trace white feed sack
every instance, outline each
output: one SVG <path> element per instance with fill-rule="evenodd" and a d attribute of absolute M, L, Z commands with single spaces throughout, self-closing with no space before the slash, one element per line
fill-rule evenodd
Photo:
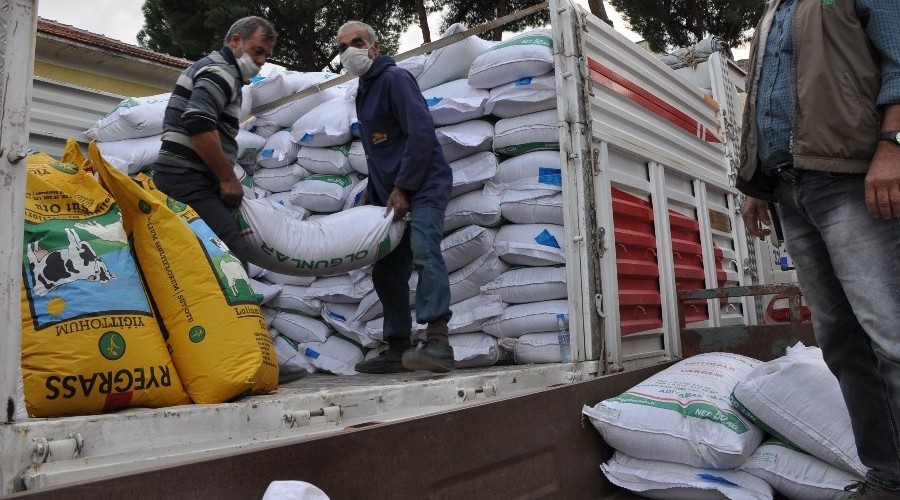
<path fill-rule="evenodd" d="M 267 139 L 276 133 L 284 129 L 285 127 L 278 124 L 260 119 L 257 118 L 249 121 L 245 126 L 248 131 L 266 139 Z"/>
<path fill-rule="evenodd" d="M 442 84 L 422 92 L 431 115 L 436 126 L 450 125 L 480 118 L 487 114 L 485 110 L 485 103 L 489 96 L 489 91 L 482 89 L 476 89 L 470 86 L 465 78 Z"/>
<path fill-rule="evenodd" d="M 511 305 L 505 308 L 501 316 L 486 321 L 482 326 L 483 331 L 497 337 L 520 337 L 524 334 L 550 332 L 565 329 L 568 319 L 568 300 L 552 300 L 548 301 Z"/>
<path fill-rule="evenodd" d="M 537 150 L 559 150 L 560 132 L 557 110 L 553 109 L 500 120 L 495 125 L 495 131 L 493 143 L 493 149 L 495 153 L 510 156 L 514 156 Z"/>
<path fill-rule="evenodd" d="M 505 306 L 498 296 L 481 294 L 450 305 L 450 308 L 453 314 L 448 323 L 449 334 L 458 334 L 482 332 L 481 326 L 488 320 L 500 316 L 503 312 Z M 413 330 L 424 332 L 426 325 L 416 324 Z"/>
<path fill-rule="evenodd" d="M 266 138 L 252 132 L 243 129 L 239 129 L 236 139 L 237 145 L 237 162 L 242 165 L 246 165 L 255 166 L 258 159 L 259 152 L 263 149 L 266 142 Z"/>
<path fill-rule="evenodd" d="M 453 351 L 455 368 L 460 369 L 492 366 L 498 362 L 500 358 L 500 352 L 495 338 L 483 333 L 464 333 L 449 336 L 449 342 Z"/>
<path fill-rule="evenodd" d="M 244 87 L 249 89 L 247 90 L 253 107 L 256 107 L 267 104 L 287 96 L 292 93 L 291 83 L 285 77 L 284 72 L 276 68 L 272 68 L 266 75 L 258 75 L 251 79 L 251 84 Z"/>
<path fill-rule="evenodd" d="M 356 304 L 338 304 L 324 302 L 321 314 L 323 320 L 331 326 L 341 335 L 360 344 L 364 347 L 377 347 L 380 343 L 380 339 L 371 338 L 366 331 L 365 322 L 361 321 L 352 321 L 352 317 L 355 313 L 356 309 Z"/>
<path fill-rule="evenodd" d="M 423 55 L 417 55 L 419 56 L 414 56 L 401 60 L 396 61 L 397 66 L 406 70 L 416 79 L 423 71 L 427 56 Z"/>
<path fill-rule="evenodd" d="M 492 47 L 483 53 L 474 60 L 468 73 L 468 80 L 470 85 L 477 88 L 490 89 L 524 78 L 543 75 L 553 70 L 554 62 L 552 32 L 548 29 L 536 29 L 515 36 Z"/>
<path fill-rule="evenodd" d="M 268 302 L 268 307 L 279 312 L 283 312 L 308 316 L 318 316 L 321 308 L 321 300 L 308 297 L 307 292 L 309 287 L 301 285 L 289 285 L 284 285 L 280 294 Z"/>
<path fill-rule="evenodd" d="M 764 480 L 785 497 L 794 500 L 845 500 L 849 494 L 844 488 L 864 480 L 862 477 L 827 463 L 775 438 L 770 438 L 763 442 L 746 463 L 738 467 L 737 470 L 747 472 Z"/>
<path fill-rule="evenodd" d="M 542 150 L 530 152 L 507 159 L 499 163 L 496 174 L 487 185 L 485 190 L 486 194 L 501 194 L 508 190 L 520 191 L 539 192 L 547 195 L 559 193 L 562 189 L 562 159 L 559 151 L 552 151 Z"/>
<path fill-rule="evenodd" d="M 84 134 L 88 139 L 106 142 L 154 136 L 162 134 L 165 111 L 169 101 L 170 93 L 141 97 L 133 97 L 122 100 L 113 111 L 93 124 Z"/>
<path fill-rule="evenodd" d="M 383 305 L 374 289 L 374 283 L 372 289 L 359 302 L 356 312 L 352 318 L 353 321 L 369 321 L 383 314 Z M 409 288 L 409 299 L 408 303 L 411 308 L 415 305 L 418 276 L 417 271 L 412 271 L 408 284 Z"/>
<path fill-rule="evenodd" d="M 296 161 L 300 146 L 295 143 L 291 138 L 291 132 L 288 130 L 281 130 L 268 138 L 258 155 L 257 162 L 258 166 L 264 168 L 275 168 L 288 165 Z"/>
<path fill-rule="evenodd" d="M 847 408 L 836 379 L 827 367 L 818 348 L 801 346 L 789 349 L 788 355 L 769 361 L 751 372 L 735 387 L 731 399 L 736 409 L 773 435 L 827 462 L 863 476 L 868 469 L 860 462 Z"/>
<path fill-rule="evenodd" d="M 472 120 L 467 122 L 435 128 L 435 133 L 446 160 L 451 162 L 485 151 L 491 151 L 494 139 L 494 125 L 486 120 Z"/>
<path fill-rule="evenodd" d="M 451 305 L 480 294 L 480 287 L 492 280 L 509 269 L 509 266 L 499 259 L 495 251 L 491 250 L 489 252 L 479 257 L 471 263 L 449 275 L 450 291 L 450 299 Z"/>
<path fill-rule="evenodd" d="M 352 172 L 353 168 L 350 163 L 348 156 L 351 148 L 351 143 L 323 148 L 309 147 L 302 147 L 297 155 L 297 163 L 305 168 L 314 174 L 335 175 L 343 175 Z"/>
<path fill-rule="evenodd" d="M 474 191 L 452 198 L 445 209 L 444 224 L 444 232 L 450 232 L 469 225 L 489 227 L 499 226 L 501 220 L 501 212 L 499 198 L 495 196 L 484 196 L 478 191 Z"/>
<path fill-rule="evenodd" d="M 565 263 L 565 231 L 563 226 L 551 224 L 507 224 L 500 228 L 495 238 L 495 248 L 500 258 L 508 264 L 526 266 L 550 266 Z"/>
<path fill-rule="evenodd" d="M 687 358 L 654 375 L 622 394 L 598 403 L 592 407 L 584 406 L 583 412 L 610 446 L 633 457 L 668 461 L 705 468 L 718 469 L 734 468 L 746 462 L 762 441 L 764 432 L 735 410 L 730 404 L 730 395 L 735 386 L 746 378 L 753 369 L 762 363 L 757 360 L 736 354 L 722 353 L 707 353 Z"/>
<path fill-rule="evenodd" d="M 551 332 L 529 333 L 523 335 L 518 338 L 513 349 L 514 359 L 517 364 L 537 364 L 571 362 L 571 349 L 569 333 L 565 330 L 560 332 Z"/>
<path fill-rule="evenodd" d="M 368 175 L 368 159 L 361 142 L 359 141 L 355 141 L 351 143 L 348 153 L 348 161 L 353 170 L 364 175 Z"/>
<path fill-rule="evenodd" d="M 324 302 L 346 304 L 358 304 L 369 292 L 373 290 L 373 285 L 371 279 L 368 275 L 361 275 L 341 274 L 336 276 L 318 277 L 308 288 L 305 295 L 309 298 L 318 299 Z"/>
<path fill-rule="evenodd" d="M 551 195 L 538 194 L 529 196 L 529 192 L 520 192 L 506 191 L 500 198 L 501 216 L 508 221 L 517 224 L 549 224 L 564 225 L 563 197 L 562 193 Z M 511 193 L 520 196 L 511 197 Z M 512 198 L 509 202 L 507 198 Z"/>
<path fill-rule="evenodd" d="M 299 347 L 298 343 L 280 334 L 276 330 L 272 329 L 270 333 L 275 332 L 276 334 L 272 339 L 274 349 L 280 366 L 299 366 L 307 370 L 307 372 L 314 372 L 315 370 L 302 355 L 301 357 L 298 351 Z"/>
<path fill-rule="evenodd" d="M 393 250 L 399 242 L 405 229 L 405 223 L 394 221 L 392 217 L 384 217 L 384 207 L 362 206 L 344 211 L 313 221 L 289 219 L 279 215 L 279 211 L 266 202 L 259 200 L 245 200 L 241 206 L 239 216 L 244 236 L 250 245 L 251 261 L 257 265 L 266 269 L 286 274 L 324 276 L 343 273 L 369 265 Z"/>
<path fill-rule="evenodd" d="M 472 64 L 479 56 L 492 47 L 496 45 L 496 42 L 485 40 L 473 35 L 445 47 L 435 50 L 427 58 L 417 79 L 420 88 L 426 90 L 448 82 L 462 78 L 467 78 Z M 444 38 L 467 29 L 465 25 L 457 23 L 449 27 L 441 37 Z"/>
<path fill-rule="evenodd" d="M 291 203 L 301 206 L 313 212 L 322 213 L 332 213 L 341 211 L 353 187 L 357 173 L 352 176 L 340 175 L 313 175 L 295 184 L 291 191 Z"/>
<path fill-rule="evenodd" d="M 280 294 L 284 285 L 267 283 L 251 278 L 249 282 L 254 293 L 259 296 L 258 304 L 261 305 L 265 304 L 272 300 Z"/>
<path fill-rule="evenodd" d="M 161 135 L 120 140 L 108 142 L 98 142 L 97 145 L 103 157 L 118 170 L 129 175 L 133 175 L 143 171 L 149 171 L 157 160 L 161 144 Z"/>
<path fill-rule="evenodd" d="M 451 193 L 451 198 L 473 191 L 481 190 L 487 181 L 493 178 L 496 174 L 498 170 L 498 164 L 496 155 L 491 152 L 482 152 L 448 163 L 453 173 Z"/>
<path fill-rule="evenodd" d="M 291 285 L 303 287 L 309 287 L 317 278 L 313 276 L 298 276 L 278 273 L 272 271 L 264 270 L 258 278 L 264 281 L 275 284 Z M 259 267 L 257 266 L 250 265 L 254 267 Z"/>
<path fill-rule="evenodd" d="M 490 90 L 489 97 L 485 104 L 485 112 L 501 118 L 508 118 L 557 108 L 557 97 L 555 73 L 552 71 L 543 75 L 532 77 L 525 77 Z"/>
<path fill-rule="evenodd" d="M 329 100 L 344 96 L 345 90 L 338 87 L 332 87 L 292 101 L 272 110 L 261 113 L 255 117 L 254 125 L 261 123 L 270 123 L 282 127 L 291 127 L 296 121 L 316 107 Z M 331 73 L 313 73 L 305 73 L 291 74 L 284 77 L 289 86 L 294 89 L 293 94 L 325 82 L 337 76 Z M 254 107 L 261 105 L 254 102 Z"/>
<path fill-rule="evenodd" d="M 368 177 L 358 182 L 352 187 L 344 204 L 343 209 L 344 210 L 364 205 L 366 200 L 365 198 L 368 186 Z"/>
<path fill-rule="evenodd" d="M 493 250 L 496 230 L 475 225 L 471 225 L 458 230 L 444 237 L 440 246 L 448 272 L 453 272 L 462 268 L 484 255 Z"/>
<path fill-rule="evenodd" d="M 272 322 L 272 327 L 285 336 L 298 343 L 321 342 L 325 342 L 334 332 L 332 328 L 320 319 L 309 316 L 298 314 L 282 312 L 278 312 Z"/>
<path fill-rule="evenodd" d="M 243 188 L 245 198 L 252 199 L 257 199 L 252 177 L 248 175 L 245 169 L 239 164 L 233 164 L 233 170 L 237 179 Z"/>
<path fill-rule="evenodd" d="M 322 103 L 305 114 L 292 125 L 291 132 L 294 142 L 306 147 L 325 147 L 342 145 L 351 141 L 351 125 L 356 122 L 355 101 L 344 97 L 339 97 Z"/>
<path fill-rule="evenodd" d="M 279 193 L 290 192 L 294 185 L 304 179 L 310 177 L 311 173 L 300 165 L 295 163 L 279 167 L 267 168 L 261 169 L 253 175 L 253 181 L 255 185 L 274 193 Z"/>
<path fill-rule="evenodd" d="M 281 206 L 297 214 L 293 217 L 290 217 L 302 220 L 306 218 L 311 214 L 308 210 L 291 202 L 291 195 L 290 190 L 286 192 L 282 192 L 272 193 L 265 197 L 264 199 L 272 204 Z"/>
<path fill-rule="evenodd" d="M 480 292 L 491 295 L 497 295 L 503 302 L 511 304 L 518 304 L 567 298 L 566 267 L 525 267 L 510 270 L 504 273 L 482 287 Z"/>
<path fill-rule="evenodd" d="M 631 457 L 617 450 L 608 462 L 601 464 L 601 471 L 613 484 L 637 493 L 642 497 L 672 500 L 771 500 L 773 496 L 772 487 L 763 480 L 748 473 L 734 470 L 719 470 L 651 459 L 642 459 Z"/>
<path fill-rule="evenodd" d="M 338 335 L 333 335 L 320 345 L 316 343 L 303 345 L 301 353 L 308 359 L 310 363 L 318 369 L 340 375 L 356 375 L 355 365 L 364 360 L 366 349 L 362 346 Z"/>

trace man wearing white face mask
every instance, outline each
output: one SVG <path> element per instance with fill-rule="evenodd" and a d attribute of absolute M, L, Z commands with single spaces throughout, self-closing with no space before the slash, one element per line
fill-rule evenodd
<path fill-rule="evenodd" d="M 355 370 L 365 373 L 389 373 L 410 370 L 449 371 L 454 368 L 453 353 L 448 341 L 448 321 L 451 316 L 448 272 L 440 248 L 443 231 L 444 213 L 449 200 L 452 183 L 452 172 L 436 139 L 432 118 L 416 81 L 406 70 L 397 67 L 393 59 L 380 53 L 381 47 L 371 26 L 352 20 L 337 31 L 337 42 L 342 64 L 349 74 L 360 77 L 356 101 L 362 143 L 368 159 L 369 174 L 367 195 L 370 203 L 387 207 L 384 215 L 400 219 L 409 214 L 410 222 L 402 240 L 396 249 L 373 266 L 373 283 L 384 310 L 384 337 L 390 348 L 376 358 L 357 364 Z M 419 275 L 416 293 L 416 320 L 426 325 L 426 342 L 413 349 L 410 341 L 412 321 L 409 305 L 409 278 L 414 267 Z"/>
<path fill-rule="evenodd" d="M 243 197 L 243 188 L 233 170 L 237 151 L 236 137 L 238 130 L 242 94 L 241 89 L 259 70 L 273 50 L 277 36 L 272 24 L 263 18 L 252 16 L 237 20 L 228 31 L 222 48 L 197 61 L 180 75 L 166 109 L 160 154 L 154 167 L 154 180 L 158 188 L 172 198 L 190 205 L 234 254 L 246 264 L 248 255 L 247 243 L 240 237 L 239 227 L 233 216 Z"/>

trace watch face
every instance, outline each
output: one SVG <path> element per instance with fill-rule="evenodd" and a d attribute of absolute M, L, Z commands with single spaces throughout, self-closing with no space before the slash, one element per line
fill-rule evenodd
<path fill-rule="evenodd" d="M 898 144 L 900 144 L 900 131 L 897 131 L 894 136 L 892 140 Z"/>

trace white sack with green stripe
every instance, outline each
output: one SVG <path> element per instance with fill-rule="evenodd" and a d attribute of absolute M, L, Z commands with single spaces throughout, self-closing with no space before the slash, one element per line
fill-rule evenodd
<path fill-rule="evenodd" d="M 349 209 L 312 221 L 292 219 L 266 201 L 245 199 L 242 204 L 238 215 L 243 237 L 249 240 L 252 263 L 265 269 L 284 274 L 303 276 L 327 276 L 346 273 L 373 263 L 386 255 L 397 246 L 405 229 L 405 222 L 394 222 L 392 215 L 385 217 L 385 207 L 362 206 Z"/>
<path fill-rule="evenodd" d="M 651 377 L 618 396 L 602 401 L 593 407 L 585 406 L 583 412 L 610 446 L 633 457 L 671 462 L 712 469 L 727 469 L 736 467 L 746 462 L 762 441 L 765 433 L 733 408 L 730 399 L 731 391 L 761 362 L 748 357 L 727 353 L 707 353 L 685 359 Z"/>

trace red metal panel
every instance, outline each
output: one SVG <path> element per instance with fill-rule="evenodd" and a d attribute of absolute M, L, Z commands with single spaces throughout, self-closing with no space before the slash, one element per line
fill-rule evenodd
<path fill-rule="evenodd" d="M 669 209 L 669 219 L 672 242 L 674 265 L 676 284 L 679 290 L 685 290 L 706 289 L 706 284 L 699 221 Z M 709 319 L 708 307 L 705 300 L 686 301 L 685 318 L 688 323 L 704 321 Z"/>
<path fill-rule="evenodd" d="M 614 188 L 612 192 L 614 226 L 617 250 L 617 274 L 619 293 L 620 329 L 622 336 L 662 328 L 662 299 L 659 286 L 659 272 L 653 210 L 650 202 Z"/>
<path fill-rule="evenodd" d="M 588 58 L 589 75 L 592 81 L 628 99 L 676 126 L 707 142 L 714 143 L 724 143 L 718 135 L 701 124 L 696 118 L 692 117 L 655 95 L 607 67 L 592 58 Z"/>

